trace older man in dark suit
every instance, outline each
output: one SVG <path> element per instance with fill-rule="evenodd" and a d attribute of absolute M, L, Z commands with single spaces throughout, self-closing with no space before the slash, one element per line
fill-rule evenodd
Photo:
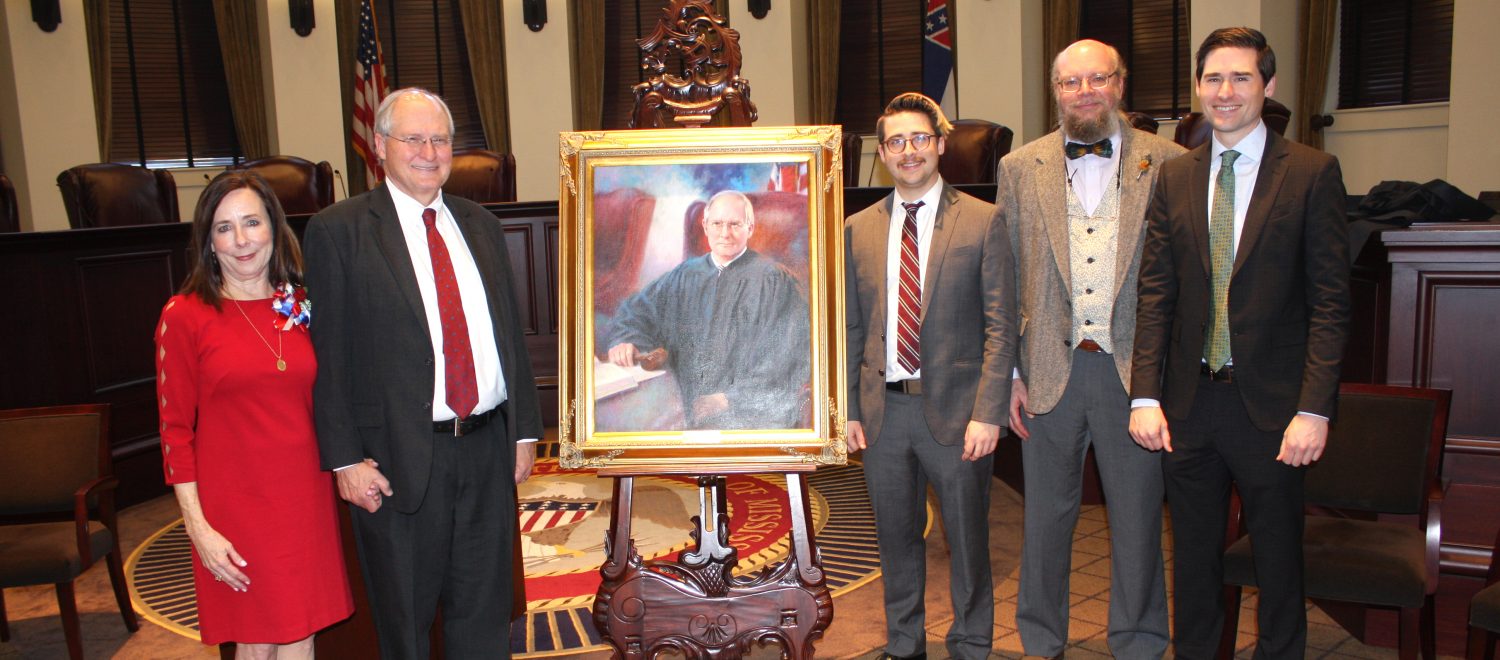
<path fill-rule="evenodd" d="M 1161 542 L 1163 490 L 1160 457 L 1134 444 L 1128 434 L 1130 358 L 1134 343 L 1137 279 L 1146 208 L 1162 164 L 1184 152 L 1180 145 L 1132 128 L 1118 110 L 1126 85 L 1124 64 L 1114 47 L 1085 39 L 1066 47 L 1054 60 L 1052 80 L 1061 128 L 1004 157 L 1001 162 L 996 205 L 1011 233 L 1016 259 L 1021 318 L 1019 371 L 1012 387 L 1011 429 L 1021 437 L 1025 484 L 1025 532 L 1016 622 L 1026 654 L 1049 657 L 1061 654 L 1068 643 L 1071 545 L 1080 507 L 1085 454 L 1092 445 L 1107 500 L 1111 548 L 1108 647 L 1118 659 L 1160 658 L 1168 645 L 1168 621 Z"/>
<path fill-rule="evenodd" d="M 440 192 L 451 168 L 453 120 L 442 99 L 424 90 L 404 89 L 390 94 L 377 110 L 375 148 L 389 176 L 383 185 L 324 210 L 310 221 L 306 236 L 308 289 L 319 310 L 312 337 L 319 361 L 315 391 L 315 417 L 324 468 L 336 469 L 340 496 L 349 502 L 383 659 L 427 659 L 429 629 L 440 604 L 444 613 L 444 649 L 448 658 L 509 658 L 509 619 L 512 596 L 510 559 L 517 525 L 514 485 L 528 477 L 542 428 L 536 390 L 524 344 L 501 224 L 478 204 Z"/>
<path fill-rule="evenodd" d="M 877 124 L 880 156 L 896 183 L 893 195 L 849 218 L 845 227 L 846 306 L 849 400 L 847 443 L 851 451 L 864 450 L 862 461 L 875 514 L 884 585 L 887 637 L 885 657 L 925 658 L 923 529 L 928 484 L 936 492 L 951 557 L 951 596 L 955 617 L 945 641 L 953 658 L 987 658 L 993 643 L 993 594 L 987 521 L 994 450 L 1005 419 L 1015 352 L 1015 288 L 1012 255 L 1003 222 L 992 217 L 992 206 L 944 185 L 937 169 L 949 125 L 934 101 L 919 94 L 904 94 L 891 101 Z"/>
<path fill-rule="evenodd" d="M 1275 90 L 1275 57 L 1262 34 L 1250 28 L 1223 28 L 1210 34 L 1197 51 L 1197 90 L 1213 139 L 1163 168 L 1148 216 L 1148 232 L 1142 259 L 1132 393 L 1131 435 L 1145 448 L 1166 450 L 1163 466 L 1174 535 L 1175 587 L 1175 652 L 1180 659 L 1213 657 L 1222 627 L 1222 545 L 1231 482 L 1242 496 L 1260 591 L 1258 658 L 1301 658 L 1306 647 L 1302 555 L 1304 468 L 1322 454 L 1335 406 L 1350 309 L 1343 185 L 1337 159 L 1270 133 L 1259 117 L 1265 98 Z"/>

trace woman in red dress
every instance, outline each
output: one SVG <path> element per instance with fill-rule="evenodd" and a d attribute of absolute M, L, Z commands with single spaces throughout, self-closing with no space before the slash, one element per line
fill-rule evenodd
<path fill-rule="evenodd" d="M 314 633 L 351 615 L 353 605 L 340 547 L 332 475 L 320 470 L 312 414 L 311 392 L 317 366 L 307 331 L 311 308 L 301 287 L 301 250 L 268 183 L 250 172 L 225 172 L 207 186 L 194 212 L 189 274 L 180 292 L 165 305 L 155 337 L 160 419 L 166 481 L 172 484 L 199 561 L 193 564 L 202 643 L 237 642 L 237 658 L 312 658 Z"/>

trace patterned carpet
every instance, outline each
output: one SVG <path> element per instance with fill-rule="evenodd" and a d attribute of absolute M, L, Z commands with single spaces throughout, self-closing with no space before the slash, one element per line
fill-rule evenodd
<path fill-rule="evenodd" d="M 599 582 L 598 569 L 603 560 L 603 540 L 610 516 L 610 482 L 590 473 L 561 471 L 552 459 L 540 459 L 535 477 L 522 487 L 519 499 L 527 573 L 528 615 L 511 626 L 512 653 L 529 658 L 606 649 L 592 624 L 591 605 Z M 879 577 L 872 512 L 867 498 L 861 465 L 853 464 L 821 469 L 809 476 L 814 528 L 828 584 L 836 598 Z M 126 567 L 132 601 L 146 619 L 189 638 L 197 639 L 197 611 L 191 574 L 192 546 L 179 519 L 156 533 L 130 555 Z M 727 489 L 734 532 L 731 540 L 741 555 L 737 572 L 748 573 L 783 560 L 788 552 L 785 483 L 779 475 L 731 476 Z M 697 491 L 691 478 L 654 477 L 637 479 L 633 533 L 639 552 L 648 559 L 667 557 L 688 547 L 687 520 L 697 512 Z"/>

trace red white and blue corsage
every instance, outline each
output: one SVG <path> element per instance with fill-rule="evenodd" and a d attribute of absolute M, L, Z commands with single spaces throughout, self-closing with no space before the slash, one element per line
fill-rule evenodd
<path fill-rule="evenodd" d="M 309 327 L 311 318 L 311 301 L 307 298 L 306 289 L 302 286 L 295 286 L 289 283 L 282 283 L 276 290 L 273 296 L 273 309 L 280 315 L 287 318 L 281 329 L 286 331 L 297 325 L 301 325 L 305 328 Z"/>

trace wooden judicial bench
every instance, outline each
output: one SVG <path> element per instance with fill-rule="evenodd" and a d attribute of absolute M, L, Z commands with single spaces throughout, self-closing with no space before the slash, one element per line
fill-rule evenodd
<path fill-rule="evenodd" d="M 1461 655 L 1468 597 L 1479 588 L 1500 516 L 1500 407 L 1491 404 L 1494 365 L 1500 364 L 1500 343 L 1492 338 L 1500 324 L 1500 223 L 1462 223 L 1387 230 L 1373 237 L 1354 265 L 1354 323 L 1344 374 L 1346 381 L 1448 388 L 1454 392 L 1443 470 L 1447 486 L 1442 539 L 1442 584 L 1437 603 L 1440 653 Z M 111 440 L 122 508 L 165 494 L 155 403 L 152 333 L 161 308 L 185 276 L 189 224 L 177 224 L 0 235 L 0 281 L 7 286 L 7 322 L 0 325 L 0 409 L 97 402 L 112 404 Z M 552 426 L 557 420 L 558 208 L 556 201 L 488 205 L 505 229 L 526 339 L 542 400 L 544 419 Z M 1367 642 L 1394 646 L 1396 629 L 1390 613 L 1328 606 L 1340 623 Z M 1019 442 L 1003 439 L 995 472 L 1013 486 L 1021 487 Z M 340 649 L 374 639 L 368 621 L 350 623 L 323 636 Z M 846 214 L 857 212 L 890 192 L 884 188 L 848 188 L 843 202 Z M 987 201 L 994 198 L 994 185 L 960 186 Z M 319 642 L 324 657 L 372 657 L 333 651 Z M 308 217 L 290 218 L 300 233 Z"/>

